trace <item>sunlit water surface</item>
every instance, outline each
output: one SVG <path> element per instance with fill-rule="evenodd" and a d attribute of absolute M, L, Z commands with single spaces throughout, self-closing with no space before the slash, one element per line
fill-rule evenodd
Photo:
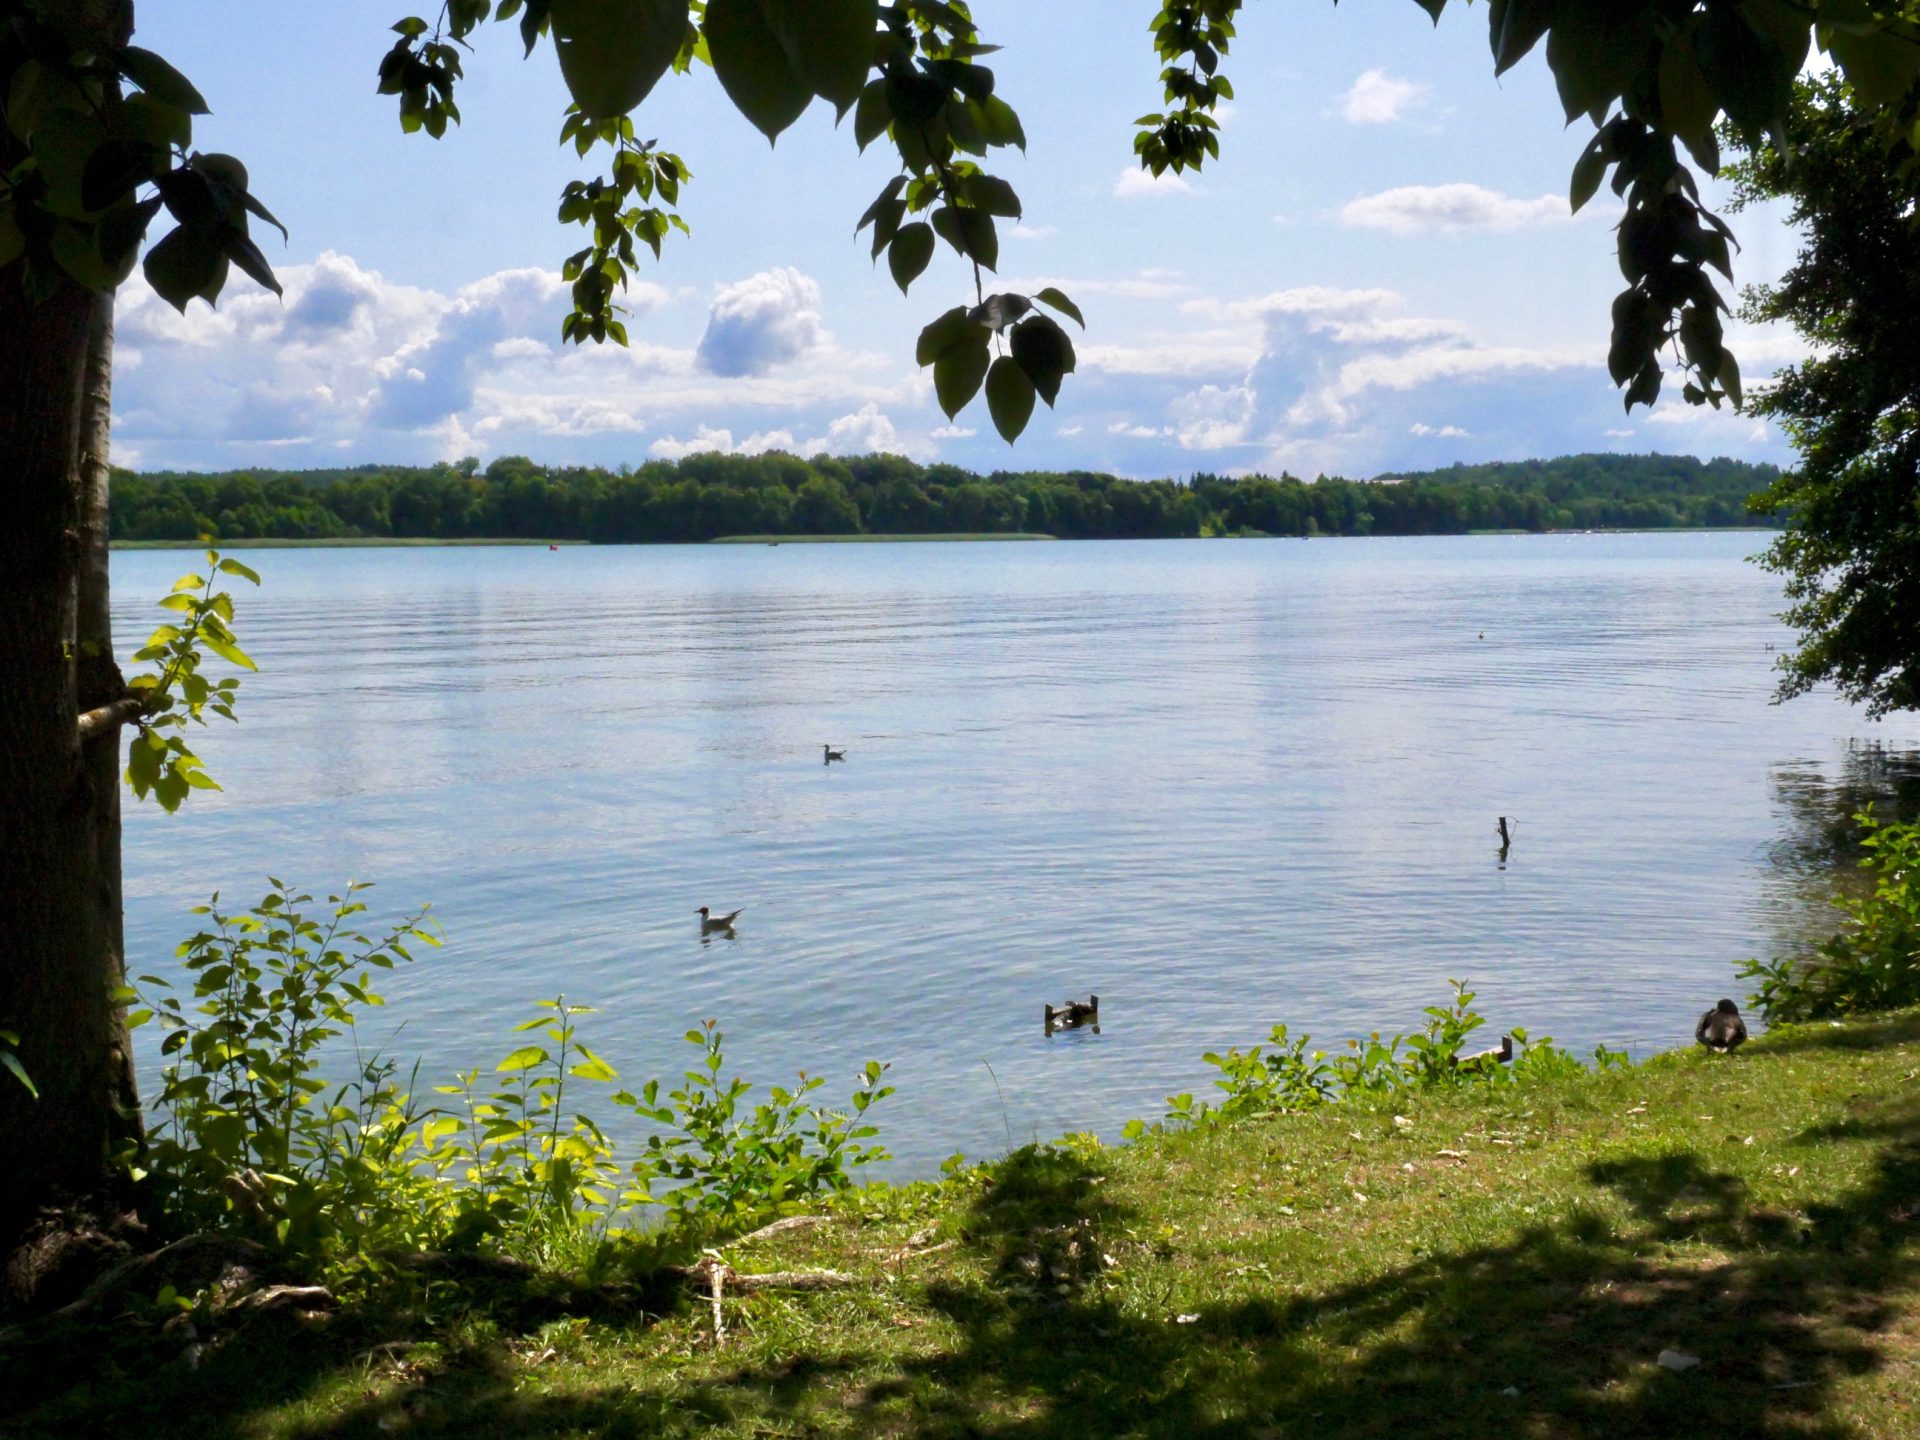
<path fill-rule="evenodd" d="M 134 968 L 164 972 L 209 890 L 252 901 L 270 872 L 314 890 L 371 877 L 377 914 L 431 901 L 449 942 L 385 984 L 391 1006 L 374 1020 L 436 1080 L 503 1054 L 535 998 L 557 994 L 600 1007 L 588 1036 L 631 1079 L 681 1071 L 688 1025 L 719 1016 L 738 1071 L 765 1082 L 807 1067 L 841 1093 L 866 1057 L 889 1059 L 899 1093 L 878 1113 L 902 1174 L 1081 1128 L 1106 1134 L 1209 1078 L 1202 1052 L 1258 1039 L 1280 1019 L 1323 1040 L 1411 1026 L 1452 977 L 1470 977 L 1493 1024 L 1642 1050 L 1683 1041 L 1745 955 L 1781 953 L 1824 924 L 1800 841 L 1822 798 L 1879 751 L 1920 746 L 1912 719 L 1874 724 L 1826 695 L 1770 706 L 1779 583 L 1747 562 L 1762 535 L 1694 534 L 1286 541 L 251 551 L 265 587 L 238 586 L 239 628 L 262 673 L 245 681 L 242 725 L 207 731 L 202 752 L 225 787 L 170 818 L 145 805 L 128 812 L 127 925 Z M 129 650 L 190 554 L 127 551 L 113 558 L 117 632 Z M 1042 1034 L 1043 1002 L 1099 993 L 1102 1033 Z M 735 940 L 701 938 L 694 909 L 746 907 Z M 1493 827 L 1516 816 L 1516 842 L 1503 868 Z M 822 765 L 825 741 L 848 748 L 845 765 Z"/>

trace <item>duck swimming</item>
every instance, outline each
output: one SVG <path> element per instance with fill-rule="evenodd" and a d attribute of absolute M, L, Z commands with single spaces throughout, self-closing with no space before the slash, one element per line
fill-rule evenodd
<path fill-rule="evenodd" d="M 701 906 L 697 912 L 701 918 L 701 929 L 703 934 L 718 932 L 731 932 L 741 909 L 722 915 L 713 915 L 708 906 Z"/>
<path fill-rule="evenodd" d="M 1048 1004 L 1044 1005 L 1046 1030 L 1049 1034 L 1056 1029 L 1074 1028 L 1092 1022 L 1097 1025 L 1099 1010 L 1098 995 L 1090 995 L 1086 1002 L 1070 1000 L 1059 1006 Z"/>
<path fill-rule="evenodd" d="M 828 764 L 836 762 L 844 762 L 846 758 L 846 753 L 845 749 L 835 750 L 829 745 L 823 745 L 824 757 L 823 763 Z"/>

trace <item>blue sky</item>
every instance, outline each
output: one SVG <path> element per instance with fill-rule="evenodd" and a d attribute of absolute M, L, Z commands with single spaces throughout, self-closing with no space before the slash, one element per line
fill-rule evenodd
<path fill-rule="evenodd" d="M 920 325 L 971 295 L 970 272 L 946 249 L 904 298 L 853 233 L 854 221 L 891 174 L 883 144 L 862 154 L 819 102 L 772 148 L 731 110 L 709 71 L 664 79 L 635 122 L 694 171 L 681 203 L 693 237 L 675 235 L 632 293 L 631 349 L 562 346 L 560 260 L 583 242 L 553 219 L 561 187 L 590 168 L 555 142 L 566 99 L 550 47 L 524 62 L 511 26 L 484 29 L 459 100 L 466 122 L 440 141 L 400 134 L 393 100 L 374 94 L 374 70 L 402 6 L 357 0 L 294 7 L 247 0 L 142 0 L 138 40 L 177 63 L 210 100 L 196 144 L 237 154 L 293 239 L 266 246 L 287 289 L 284 302 L 238 276 L 218 308 L 178 316 L 136 281 L 121 293 L 115 458 L 142 468 L 291 467 L 527 454 L 548 462 L 632 463 L 704 449 L 887 450 L 979 468 L 1093 468 L 1140 476 L 1260 470 L 1353 475 L 1585 450 L 1662 451 L 1786 461 L 1792 452 L 1772 426 L 1669 402 L 1627 416 L 1603 369 L 1607 307 L 1619 283 L 1605 191 L 1579 218 L 1566 215 L 1566 176 L 1587 125 L 1563 131 L 1551 77 L 1537 54 L 1497 82 L 1490 71 L 1483 6 L 1452 5 L 1437 29 L 1411 0 L 1251 4 L 1227 70 L 1235 84 L 1219 165 L 1181 182 L 1147 184 L 1132 166 L 1131 120 L 1161 103 L 1146 27 L 1151 0 L 975 0 L 1001 93 L 1022 114 L 1029 152 L 995 152 L 1027 213 L 1002 243 L 999 289 L 1061 285 L 1087 314 L 1078 372 L 1010 449 L 975 404 L 950 425 L 911 356 Z M 1739 282 L 1771 280 L 1792 260 L 1793 236 L 1775 213 L 1737 216 Z M 1733 331 L 1750 381 L 1800 353 L 1791 334 Z"/>

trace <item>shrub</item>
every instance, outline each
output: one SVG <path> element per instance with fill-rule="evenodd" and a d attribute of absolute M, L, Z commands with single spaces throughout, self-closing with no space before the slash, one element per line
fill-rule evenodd
<path fill-rule="evenodd" d="M 748 1107 L 749 1082 L 724 1076 L 723 1035 L 714 1021 L 686 1034 L 703 1058 L 662 1102 L 659 1081 L 608 1095 L 609 1105 L 648 1123 L 628 1162 L 601 1122 L 571 1104 L 578 1085 L 612 1085 L 619 1072 L 580 1038 L 577 1018 L 592 1011 L 556 996 L 515 1029 L 524 1039 L 485 1076 L 476 1068 L 421 1099 L 416 1064 L 402 1083 L 396 1062 L 361 1045 L 358 1012 L 384 1002 L 369 986 L 374 972 L 411 959 L 408 942 L 439 943 L 417 914 L 372 936 L 355 929 L 363 884 L 328 898 L 331 914 L 309 915 L 312 899 L 272 880 L 273 892 L 241 915 L 199 906 L 211 923 L 178 948 L 196 1003 L 187 1004 L 162 977 L 147 975 L 119 998 L 140 1005 L 128 1022 L 164 1026 L 159 1116 L 137 1170 L 180 1224 L 245 1230 L 286 1250 L 327 1260 L 366 1259 L 385 1249 L 494 1247 L 540 1261 L 566 1254 L 568 1242 L 651 1221 L 704 1238 L 854 1189 L 857 1171 L 887 1157 L 866 1112 L 892 1092 L 879 1061 L 862 1067 L 846 1112 L 811 1099 L 824 1082 L 803 1072 L 795 1088 L 771 1087 L 766 1102 Z M 323 1080 L 337 1050 L 351 1048 L 344 1082 Z"/>
<path fill-rule="evenodd" d="M 1872 875 L 1872 891 L 1864 896 L 1836 896 L 1832 903 L 1847 917 L 1841 929 L 1818 946 L 1813 959 L 1747 960 L 1738 971 L 1741 978 L 1759 982 L 1750 999 L 1772 1021 L 1800 1021 L 1896 1008 L 1920 1002 L 1920 824 L 1887 822 L 1874 817 L 1870 808 L 1855 817 L 1865 831 L 1861 843 L 1867 852 L 1858 864 Z"/>
<path fill-rule="evenodd" d="M 1255 1116 L 1297 1112 L 1356 1095 L 1385 1095 L 1401 1091 L 1473 1084 L 1520 1084 L 1578 1073 L 1585 1065 L 1546 1036 L 1532 1041 L 1524 1029 L 1514 1028 L 1515 1053 L 1511 1064 L 1462 1064 L 1468 1037 L 1486 1021 L 1472 1006 L 1476 995 L 1461 981 L 1448 981 L 1453 993 L 1450 1005 L 1426 1007 L 1428 1022 L 1423 1031 L 1382 1039 L 1379 1033 L 1348 1041 L 1344 1051 L 1332 1055 L 1310 1048 L 1311 1036 L 1293 1036 L 1284 1024 L 1274 1026 L 1268 1044 L 1202 1057 L 1222 1073 L 1212 1084 L 1227 1097 L 1215 1104 L 1186 1092 L 1168 1097 L 1165 1124 L 1212 1127 Z M 1596 1068 L 1612 1068 L 1629 1063 L 1625 1054 L 1600 1046 L 1593 1055 Z M 1125 1128 L 1129 1139 L 1146 1132 L 1145 1122 L 1134 1120 Z"/>

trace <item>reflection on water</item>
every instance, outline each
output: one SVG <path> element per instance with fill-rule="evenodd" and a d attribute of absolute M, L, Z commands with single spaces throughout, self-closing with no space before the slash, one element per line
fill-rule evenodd
<path fill-rule="evenodd" d="M 1770 866 L 1779 881 L 1766 895 L 1774 937 L 1768 953 L 1774 957 L 1803 957 L 1840 923 L 1832 903 L 1838 895 L 1860 895 L 1872 889 L 1871 879 L 1858 867 L 1867 852 L 1859 842 L 1865 831 L 1855 818 L 1869 807 L 1882 820 L 1911 821 L 1920 816 L 1920 751 L 1865 739 L 1846 743 L 1830 764 L 1784 763 L 1773 768 L 1772 782 L 1781 826 L 1767 853 Z"/>
<path fill-rule="evenodd" d="M 1493 1024 L 1636 1048 L 1683 1042 L 1738 960 L 1785 944 L 1782 874 L 1795 874 L 1796 794 L 1851 784 L 1866 735 L 1895 755 L 1920 741 L 1911 718 L 1873 725 L 1828 699 L 1769 705 L 1776 585 L 1749 564 L 1750 534 L 1312 541 L 256 552 L 265 587 L 242 598 L 242 636 L 264 671 L 246 684 L 244 725 L 208 735 L 203 753 L 226 787 L 171 818 L 137 806 L 129 818 L 128 946 L 138 968 L 162 968 L 207 890 L 251 896 L 269 871 L 316 889 L 370 876 L 391 910 L 432 899 L 451 943 L 386 987 L 429 1076 L 500 1052 L 529 999 L 558 992 L 598 1007 L 591 1042 L 632 1076 L 678 1073 L 688 1025 L 717 1015 L 743 1074 L 777 1080 L 804 1065 L 841 1085 L 867 1057 L 894 1061 L 888 1142 L 918 1172 L 948 1153 L 1085 1128 L 1107 1134 L 1206 1079 L 1201 1053 L 1260 1038 L 1279 1019 L 1325 1039 L 1412 1024 L 1452 977 L 1470 977 Z M 138 551 L 114 557 L 123 650 L 180 568 L 174 555 Z M 1047 1001 L 1099 993 L 1102 1029 L 1045 1035 L 1030 1019 Z M 734 936 L 702 936 L 699 906 L 744 910 Z"/>

